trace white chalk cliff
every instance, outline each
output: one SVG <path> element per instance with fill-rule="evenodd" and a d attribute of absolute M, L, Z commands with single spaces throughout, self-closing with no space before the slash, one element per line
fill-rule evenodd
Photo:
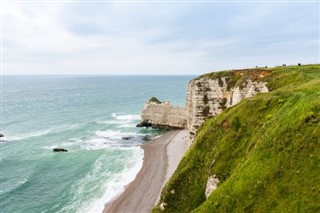
<path fill-rule="evenodd" d="M 187 128 L 189 132 L 192 140 L 197 130 L 206 118 L 215 116 L 217 115 L 227 108 L 235 105 L 245 98 L 249 98 L 259 93 L 269 92 L 263 79 L 271 73 L 266 70 L 237 70 L 232 72 L 215 74 L 215 73 L 204 75 L 190 81 L 187 91 L 186 104 L 186 108 L 176 107 L 172 106 L 169 102 L 159 103 L 149 101 L 145 105 L 141 114 L 142 120 L 141 124 L 152 124 L 153 127 L 180 128 Z M 148 125 L 139 125 L 143 127 Z"/>
<path fill-rule="evenodd" d="M 143 110 L 141 114 L 142 122 L 138 125 L 143 126 L 151 126 L 155 128 L 174 129 L 186 129 L 187 127 L 186 112 L 184 108 L 180 107 L 176 107 L 172 106 L 169 102 L 158 103 L 156 102 L 150 101 L 146 103 L 145 104 Z"/>
<path fill-rule="evenodd" d="M 249 79 L 245 80 L 242 85 L 230 88 L 226 81 L 227 77 L 221 77 L 221 79 L 215 79 L 205 78 L 195 79 L 190 82 L 188 87 L 187 94 L 186 108 L 187 118 L 187 123 L 188 129 L 191 135 L 195 134 L 197 130 L 207 117 L 212 117 L 220 114 L 223 110 L 227 108 L 235 105 L 243 99 L 251 97 L 261 92 L 268 92 L 268 88 L 266 86 L 266 82 L 256 82 Z"/>

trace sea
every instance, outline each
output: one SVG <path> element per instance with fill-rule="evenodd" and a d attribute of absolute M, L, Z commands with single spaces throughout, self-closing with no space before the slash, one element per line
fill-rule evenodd
<path fill-rule="evenodd" d="M 142 166 L 144 152 L 139 145 L 146 143 L 152 138 L 158 137 L 166 131 L 149 128 L 137 128 L 136 124 L 140 122 L 140 113 L 146 101 L 155 95 L 160 101 L 169 100 L 173 105 L 185 106 L 186 91 L 188 83 L 194 76 L 2 76 L 1 93 L 1 132 L 4 136 L 0 143 L 0 212 L 7 213 L 91 213 L 102 212 L 105 204 L 124 191 L 124 187 L 133 180 Z M 69 151 L 58 153 L 53 151 L 58 146 Z M 127 141 L 122 137 L 131 137 Z"/>

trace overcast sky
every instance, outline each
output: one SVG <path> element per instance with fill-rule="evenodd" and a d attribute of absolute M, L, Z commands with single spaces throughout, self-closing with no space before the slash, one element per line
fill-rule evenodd
<path fill-rule="evenodd" d="M 208 3 L 166 2 L 141 3 L 137 2 L 126 3 L 114 2 L 41 2 L 32 3 L 7 1 L 2 3 L 2 40 L 3 74 L 7 75 L 24 74 L 66 74 L 70 75 L 87 74 L 101 74 L 105 75 L 124 74 L 185 74 L 190 75 L 235 68 L 242 68 L 258 66 L 305 63 L 319 63 L 319 2 L 310 2 L 256 3 L 244 2 L 234 3 L 212 2 Z"/>

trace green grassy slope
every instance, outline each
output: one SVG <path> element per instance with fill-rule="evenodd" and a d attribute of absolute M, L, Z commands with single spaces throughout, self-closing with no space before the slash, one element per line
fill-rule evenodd
<path fill-rule="evenodd" d="M 229 108 L 219 115 L 206 121 L 199 130 L 195 141 L 181 162 L 176 171 L 163 190 L 159 204 L 165 203 L 165 210 L 161 211 L 159 205 L 152 211 L 157 212 L 320 212 L 320 65 L 308 65 L 304 66 L 278 67 L 271 69 L 272 74 L 263 80 L 270 82 L 267 85 L 271 92 L 258 95 L 252 98 L 244 100 L 234 107 Z M 220 181 L 217 189 L 213 191 L 208 199 L 205 198 L 205 190 L 208 176 L 216 175 Z"/>

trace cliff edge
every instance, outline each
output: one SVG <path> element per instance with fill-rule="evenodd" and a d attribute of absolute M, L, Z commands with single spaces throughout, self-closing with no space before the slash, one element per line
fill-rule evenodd
<path fill-rule="evenodd" d="M 193 143 L 181 161 L 177 169 L 164 188 L 159 202 L 152 212 L 200 212 L 320 212 L 320 206 L 320 78 L 320 64 L 312 65 L 276 67 L 266 72 L 246 72 L 230 71 L 230 73 L 214 73 L 199 77 L 190 83 L 189 97 L 193 100 L 189 110 L 199 110 L 200 115 L 204 110 L 206 104 L 210 106 L 206 112 L 217 115 L 204 121 L 197 131 Z M 259 90 L 263 93 L 265 85 L 269 91 L 243 100 L 234 106 L 238 97 L 246 97 L 256 94 L 249 91 Z M 216 105 L 208 101 L 215 100 Z M 247 77 L 241 78 L 245 75 L 252 75 Z M 218 88 L 212 92 L 211 88 Z M 226 107 L 225 111 L 219 108 Z"/>
<path fill-rule="evenodd" d="M 251 97 L 259 93 L 264 93 L 269 91 L 266 85 L 268 83 L 262 80 L 271 74 L 271 70 L 265 69 L 247 69 L 243 70 L 236 70 L 213 73 L 209 73 L 192 80 L 189 84 L 187 92 L 186 104 L 187 122 L 188 129 L 192 139 L 197 130 L 205 120 L 206 118 L 215 116 L 219 114 L 224 110 L 239 103 L 243 99 Z"/>
<path fill-rule="evenodd" d="M 213 117 L 219 114 L 224 110 L 239 103 L 243 99 L 251 97 L 259 93 L 264 93 L 269 91 L 264 80 L 268 76 L 271 74 L 271 70 L 265 69 L 248 69 L 244 70 L 236 70 L 225 72 L 210 73 L 199 77 L 190 81 L 188 85 L 186 101 L 186 108 L 172 106 L 169 102 L 160 102 L 157 98 L 153 97 L 145 104 L 141 114 L 142 121 L 136 127 L 150 127 L 168 129 L 188 129 L 191 139 L 193 139 L 198 129 L 207 118 Z"/>

